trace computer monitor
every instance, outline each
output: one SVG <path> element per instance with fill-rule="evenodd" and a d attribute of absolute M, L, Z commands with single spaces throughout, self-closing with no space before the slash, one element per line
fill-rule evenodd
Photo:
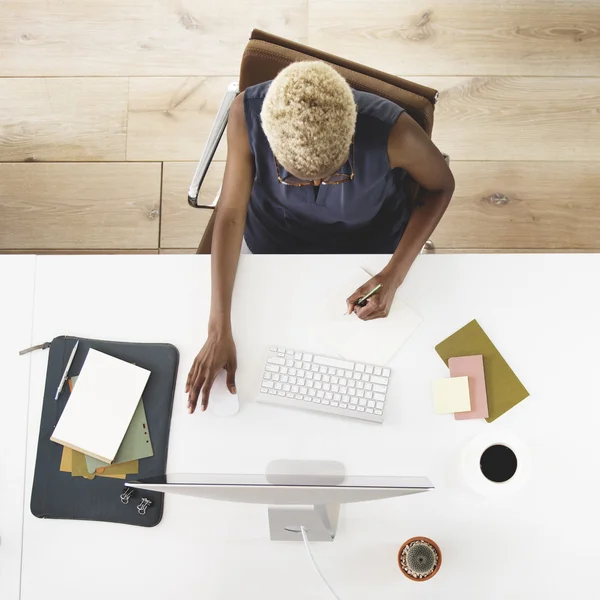
<path fill-rule="evenodd" d="M 186 475 L 170 474 L 163 477 L 127 482 L 126 486 L 159 492 L 171 493 L 224 501 L 268 504 L 270 535 L 272 540 L 302 541 L 301 527 L 306 528 L 311 541 L 332 541 L 336 534 L 340 504 L 391 498 L 425 492 L 433 489 L 432 483 L 425 477 L 383 476 L 346 476 L 343 464 L 332 461 L 293 461 L 284 460 L 270 462 L 264 475 L 190 474 Z"/>

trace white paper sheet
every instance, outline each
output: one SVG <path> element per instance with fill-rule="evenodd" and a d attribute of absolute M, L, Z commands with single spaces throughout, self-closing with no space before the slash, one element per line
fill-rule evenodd
<path fill-rule="evenodd" d="M 139 402 L 150 375 L 150 371 L 95 350 L 90 349 L 71 395 L 51 438 L 53 441 L 108 463 L 113 461 Z"/>
<path fill-rule="evenodd" d="M 359 361 L 374 365 L 384 365 L 388 363 L 421 322 L 421 317 L 396 297 L 387 318 L 368 321 L 362 321 L 355 314 L 347 315 L 345 301 L 355 290 L 366 283 L 371 277 L 363 269 L 357 268 L 352 271 L 337 274 L 331 286 L 321 316 L 319 327 L 319 335 L 330 351 L 350 360 Z"/>

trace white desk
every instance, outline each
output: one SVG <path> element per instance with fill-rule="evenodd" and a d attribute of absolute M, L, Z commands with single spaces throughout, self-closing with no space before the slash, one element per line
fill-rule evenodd
<path fill-rule="evenodd" d="M 172 424 L 168 468 L 170 472 L 261 472 L 272 458 L 325 458 L 341 460 L 352 474 L 428 475 L 438 489 L 429 494 L 343 507 L 337 540 L 315 548 L 319 561 L 343 600 L 447 598 L 466 600 L 587 598 L 596 587 L 595 564 L 600 557 L 598 516 L 598 399 L 596 346 L 600 333 L 598 314 L 600 255 L 465 256 L 420 256 L 398 295 L 423 316 L 423 323 L 395 358 L 392 396 L 383 427 L 259 405 L 251 401 L 253 380 L 261 363 L 257 349 L 274 342 L 319 351 L 311 315 L 317 308 L 309 298 L 342 268 L 358 264 L 377 269 L 382 257 L 241 257 L 234 304 L 234 326 L 239 358 L 238 387 L 243 406 L 236 418 L 220 419 L 206 415 L 187 416 L 183 391 L 188 368 L 204 340 L 210 295 L 208 257 L 188 256 L 38 257 L 33 339 L 46 340 L 62 333 L 119 340 L 172 342 L 182 351 Z M 246 598 L 301 600 L 329 597 L 312 570 L 301 544 L 269 542 L 265 508 L 168 496 L 162 523 L 154 530 L 90 522 L 39 520 L 25 512 L 22 600 L 38 600 L 50 586 L 61 600 L 81 598 L 104 600 L 116 594 L 148 599 L 174 597 L 219 600 Z M 432 347 L 471 319 L 476 317 L 530 391 L 532 396 L 494 423 L 462 422 L 433 414 L 430 381 L 448 374 Z M 527 486 L 519 494 L 502 498 L 481 498 L 462 482 L 459 462 L 462 448 L 482 430 L 514 433 L 528 446 L 532 457 L 532 474 Z M 440 543 L 444 557 L 441 573 L 425 585 L 411 583 L 400 574 L 395 555 L 402 541 L 415 535 L 426 535 Z M 37 352 L 32 358 L 27 483 L 30 494 L 47 356 Z M 55 281 L 69 273 L 74 276 L 70 303 L 54 294 Z M 568 567 L 559 568 L 557 561 L 565 559 Z"/>
<path fill-rule="evenodd" d="M 26 443 L 30 356 L 19 356 L 18 351 L 30 346 L 35 270 L 35 256 L 0 256 L 0 278 L 2 289 L 0 296 L 0 489 L 0 598 L 10 600 L 18 598 L 20 583 Z"/>

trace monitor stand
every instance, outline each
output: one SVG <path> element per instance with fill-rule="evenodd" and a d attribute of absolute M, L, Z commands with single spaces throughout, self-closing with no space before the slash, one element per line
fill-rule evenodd
<path fill-rule="evenodd" d="M 336 535 L 340 508 L 339 504 L 269 506 L 268 510 L 270 537 L 271 541 L 302 541 L 301 527 L 305 528 L 308 538 L 312 541 L 333 541 Z M 277 485 L 308 485 L 331 486 L 341 485 L 345 478 L 345 469 L 343 464 L 335 461 L 313 461 L 279 460 L 270 462 L 266 470 L 266 475 L 268 482 Z"/>

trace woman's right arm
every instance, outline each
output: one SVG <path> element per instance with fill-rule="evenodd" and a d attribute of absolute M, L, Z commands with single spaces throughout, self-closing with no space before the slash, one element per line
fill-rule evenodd
<path fill-rule="evenodd" d="M 216 377 L 223 368 L 227 370 L 227 385 L 231 393 L 235 393 L 236 351 L 231 328 L 231 305 L 233 288 L 245 225 L 247 210 L 254 177 L 254 159 L 250 149 L 244 113 L 243 93 L 234 100 L 230 110 L 227 135 L 228 149 L 224 179 L 215 219 L 211 252 L 211 280 L 212 284 L 211 305 L 207 340 L 194 361 L 189 373 L 186 385 L 189 412 L 194 413 L 200 396 L 202 410 L 206 410 L 211 388 Z"/>

